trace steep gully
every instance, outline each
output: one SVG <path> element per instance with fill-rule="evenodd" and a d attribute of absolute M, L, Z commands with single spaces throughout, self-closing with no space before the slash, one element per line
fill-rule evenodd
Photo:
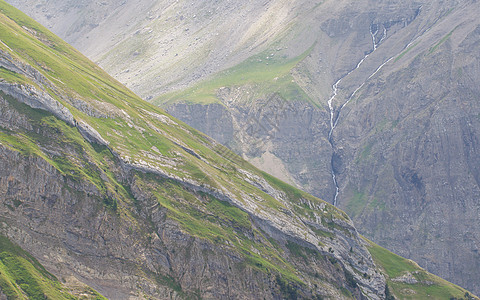
<path fill-rule="evenodd" d="M 355 95 L 357 91 L 361 89 L 364 85 L 366 81 L 364 82 L 356 89 L 354 91 L 340 108 L 336 112 L 333 106 L 333 101 L 337 95 L 338 87 L 342 80 L 349 76 L 352 73 L 360 67 L 363 63 L 371 54 L 375 52 L 379 44 L 386 38 L 387 34 L 386 28 L 384 27 L 381 38 L 377 44 L 376 40 L 379 30 L 378 25 L 372 24 L 370 27 L 370 32 L 372 39 L 373 46 L 373 50 L 365 55 L 357 64 L 355 68 L 351 70 L 346 74 L 336 81 L 332 86 L 333 91 L 333 95 L 329 98 L 328 102 L 328 106 L 330 111 L 330 130 L 328 134 L 328 139 L 333 151 L 332 150 L 331 167 L 331 172 L 332 178 L 335 188 L 335 192 L 333 200 L 333 205 L 336 206 L 337 204 L 337 199 L 339 192 L 339 186 L 336 177 L 334 166 L 334 156 L 335 152 L 334 143 L 332 135 L 334 130 L 337 125 L 342 109 L 346 106 Z M 368 80 L 378 72 L 387 62 L 391 60 L 391 58 L 384 63 L 371 75 L 366 79 Z"/>
<path fill-rule="evenodd" d="M 407 49 L 432 27 L 432 25 L 418 36 L 412 40 L 398 53 L 392 56 L 382 63 L 373 73 L 368 76 L 366 80 L 359 85 L 350 95 L 344 103 L 337 109 L 332 105 L 338 91 L 338 85 L 347 77 L 359 68 L 368 57 L 375 52 L 380 44 L 384 41 L 387 36 L 387 30 L 384 26 L 381 38 L 376 42 L 379 31 L 379 25 L 373 23 L 370 27 L 370 34 L 372 38 L 373 50 L 368 53 L 357 63 L 356 67 L 344 75 L 332 85 L 333 94 L 327 101 L 330 112 L 330 130 L 328 134 L 328 140 L 332 148 L 331 169 L 332 180 L 335 187 L 335 193 L 332 202 L 334 206 L 337 206 L 337 199 L 340 191 L 334 166 L 335 152 L 333 133 L 338 123 L 342 110 L 353 98 L 360 89 L 388 63 Z"/>

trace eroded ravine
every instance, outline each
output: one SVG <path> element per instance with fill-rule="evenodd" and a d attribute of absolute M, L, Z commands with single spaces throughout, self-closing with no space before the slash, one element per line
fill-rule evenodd
<path fill-rule="evenodd" d="M 333 95 L 329 99 L 327 103 L 330 111 L 330 130 L 328 135 L 328 139 L 332 149 L 331 168 L 331 172 L 333 183 L 335 187 L 335 192 L 333 200 L 333 205 L 337 206 L 337 199 L 339 192 L 339 187 L 337 181 L 336 174 L 334 166 L 334 153 L 335 155 L 334 143 L 332 135 L 335 128 L 337 124 L 341 111 L 348 103 L 353 97 L 360 88 L 362 88 L 366 81 L 361 84 L 340 107 L 337 112 L 333 104 L 333 102 L 337 95 L 338 87 L 342 80 L 347 77 L 359 68 L 370 55 L 375 52 L 378 46 L 386 37 L 387 33 L 386 28 L 382 31 L 382 37 L 380 38 L 378 43 L 376 42 L 379 31 L 378 29 L 378 25 L 372 24 L 370 27 L 370 34 L 372 38 L 373 50 L 366 54 L 357 64 L 355 68 L 351 70 L 339 79 L 332 85 Z M 379 67 L 373 74 L 369 76 L 367 80 L 376 74 L 389 60 L 388 60 Z"/>
<path fill-rule="evenodd" d="M 337 125 L 343 109 L 352 100 L 359 90 L 387 64 L 415 43 L 427 32 L 433 27 L 434 23 L 428 27 L 416 37 L 414 38 L 399 51 L 390 57 L 381 64 L 363 81 L 337 109 L 334 107 L 333 102 L 338 93 L 339 84 L 347 77 L 358 69 L 359 69 L 365 60 L 376 51 L 378 47 L 387 37 L 387 29 L 384 27 L 378 42 L 376 42 L 378 37 L 379 32 L 377 23 L 370 26 L 370 34 L 372 38 L 373 50 L 365 55 L 357 64 L 355 68 L 351 70 L 335 82 L 332 86 L 333 94 L 329 99 L 327 103 L 330 111 L 330 129 L 328 135 L 328 140 L 332 148 L 331 169 L 332 180 L 335 187 L 335 192 L 332 203 L 337 207 L 337 200 L 340 190 L 337 179 L 337 175 L 335 171 L 334 163 L 336 152 L 333 137 L 333 133 Z"/>

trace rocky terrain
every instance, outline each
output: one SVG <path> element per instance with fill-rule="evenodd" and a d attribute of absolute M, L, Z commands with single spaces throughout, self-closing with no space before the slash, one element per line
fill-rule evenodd
<path fill-rule="evenodd" d="M 217 98 L 224 104 L 221 116 L 229 115 L 234 132 L 226 126 L 217 126 L 211 119 L 217 119 L 215 115 L 205 114 L 194 106 L 182 103 L 170 105 L 168 111 L 221 141 L 264 170 L 269 171 L 269 164 L 281 167 L 285 180 L 342 208 L 353 218 L 363 234 L 391 250 L 413 259 L 431 271 L 478 292 L 480 261 L 478 250 L 480 238 L 479 199 L 480 194 L 478 162 L 479 158 L 480 115 L 478 81 L 478 56 L 479 28 L 473 13 L 478 7 L 475 3 L 454 6 L 445 11 L 435 8 L 440 15 L 415 35 L 405 38 L 428 11 L 426 6 L 411 24 L 387 37 L 378 45 L 371 43 L 365 59 L 360 66 L 353 64 L 351 71 L 345 71 L 334 84 L 330 97 L 315 98 L 323 103 L 312 104 L 307 101 L 276 105 L 264 105 L 265 101 L 275 103 L 269 95 L 260 97 L 255 101 L 233 102 L 228 99 L 241 99 L 248 89 L 232 88 L 228 96 L 224 97 L 223 89 L 218 89 Z M 313 66 L 312 58 L 310 54 L 289 73 L 298 79 L 299 86 L 304 82 L 305 66 Z M 322 94 L 309 89 L 310 81 L 304 88 L 310 99 Z M 365 25 L 363 36 L 368 36 Z M 396 43 L 403 47 L 395 50 Z M 331 107 L 325 106 L 330 98 Z M 331 36 L 340 35 L 332 31 Z"/>
<path fill-rule="evenodd" d="M 473 297 L 469 292 L 427 272 L 416 264 L 393 254 L 360 236 L 344 212 L 257 169 L 220 144 L 136 96 L 67 44 L 5 2 L 0 2 L 0 224 L 0 297 L 10 299 L 105 299 L 99 293 L 110 299 L 259 298 L 270 299 L 290 298 L 381 299 L 395 295 L 399 297 L 413 294 L 417 297 Z"/>
<path fill-rule="evenodd" d="M 352 218 L 362 234 L 390 250 L 417 261 L 423 267 L 477 293 L 480 266 L 479 243 L 479 143 L 480 117 L 478 81 L 479 4 L 475 1 L 280 1 L 251 1 L 247 4 L 222 1 L 183 2 L 85 1 L 15 1 L 11 2 L 32 15 L 101 65 L 106 70 L 146 99 L 163 106 L 175 116 L 211 136 L 260 168 L 345 210 Z"/>

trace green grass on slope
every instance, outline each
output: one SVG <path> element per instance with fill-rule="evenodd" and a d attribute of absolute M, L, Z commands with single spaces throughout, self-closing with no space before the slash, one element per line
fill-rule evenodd
<path fill-rule="evenodd" d="M 110 143 L 108 147 L 123 157 L 128 156 L 133 163 L 146 163 L 160 168 L 181 178 L 189 178 L 212 187 L 224 186 L 229 188 L 232 193 L 241 200 L 243 191 L 266 200 L 265 205 L 274 209 L 284 206 L 279 201 L 244 181 L 242 176 L 236 169 L 235 163 L 223 157 L 216 149 L 216 145 L 210 139 L 179 121 L 169 117 L 176 125 L 166 124 L 150 113 L 165 116 L 164 111 L 142 100 L 109 76 L 98 67 L 64 42 L 20 12 L 4 2 L 0 0 L 0 48 L 11 55 L 16 60 L 25 62 L 34 67 L 55 85 L 56 91 L 46 90 L 52 96 L 68 108 L 76 118 L 86 121 L 94 128 Z M 264 64 L 254 60 L 244 63 L 231 70 L 227 71 L 228 75 L 214 84 L 216 86 L 243 80 L 266 78 L 272 79 L 279 74 L 287 74 L 292 67 L 308 53 L 288 62 L 271 60 L 266 70 L 256 68 Z M 94 106 L 105 103 L 112 104 L 114 112 L 110 118 L 98 118 L 87 115 L 75 108 L 67 101 L 68 97 L 79 99 Z M 70 173 L 78 177 L 85 177 L 103 191 L 109 188 L 102 186 L 101 182 L 82 171 L 82 165 L 67 156 L 64 160 L 50 160 L 66 174 Z M 66 131 L 74 142 L 85 149 L 91 149 L 72 128 L 58 124 L 51 124 Z M 23 84 L 33 84 L 24 77 L 2 69 L 1 75 L 11 81 Z M 260 176 L 259 171 L 247 164 L 241 164 L 242 168 Z M 94 152 L 88 154 L 98 168 L 103 169 L 103 163 L 98 163 Z M 185 147 L 193 150 L 205 160 L 200 160 L 184 149 Z M 168 166 L 158 160 L 159 155 L 161 160 L 175 161 L 175 166 Z M 30 136 L 30 142 L 35 143 L 35 139 Z M 151 150 L 156 148 L 160 153 Z M 37 151 L 33 151 L 37 154 L 42 155 Z"/>
<path fill-rule="evenodd" d="M 177 120 L 180 125 L 176 126 L 166 124 L 143 112 L 147 111 L 160 115 L 166 115 L 161 109 L 142 100 L 109 76 L 98 67 L 64 42 L 17 10 L 11 7 L 3 1 L 0 1 L 0 32 L 0 48 L 11 55 L 17 60 L 25 62 L 35 67 L 58 87 L 56 92 L 49 91 L 52 96 L 68 108 L 76 118 L 86 121 L 91 125 L 106 139 L 111 143 L 111 148 L 122 154 L 148 161 L 146 156 L 142 156 L 142 151 L 150 151 L 152 147 L 156 147 L 166 158 L 178 158 L 178 153 L 185 153 L 184 157 L 189 157 L 184 150 L 177 146 L 171 140 L 180 140 L 197 151 L 202 152 L 216 160 L 223 160 L 207 147 L 210 143 L 208 139 Z M 115 113 L 111 118 L 97 118 L 88 116 L 76 109 L 64 99 L 69 97 L 82 100 L 95 106 L 104 103 L 113 104 Z M 0 74 L 6 81 L 35 85 L 23 76 L 0 68 Z M 192 164 L 186 163 L 183 171 L 180 165 L 176 169 L 181 177 L 191 171 Z M 209 179 L 203 174 L 199 174 L 199 179 Z M 200 163 L 194 160 L 193 164 Z M 102 105 L 99 110 L 104 110 Z M 203 165 L 197 168 L 202 169 Z"/>
<path fill-rule="evenodd" d="M 192 179 L 199 183 L 212 187 L 228 187 L 229 191 L 241 201 L 243 193 L 247 192 L 265 200 L 264 205 L 274 209 L 282 207 L 282 203 L 259 189 L 245 182 L 234 163 L 217 152 L 215 142 L 179 121 L 165 115 L 164 111 L 157 107 L 144 101 L 114 80 L 75 50 L 24 15 L 4 2 L 0 0 L 0 48 L 18 61 L 22 61 L 34 67 L 56 86 L 50 90 L 38 85 L 38 89 L 46 91 L 70 110 L 76 119 L 85 121 L 98 131 L 109 143 L 109 148 L 120 156 L 129 158 L 131 163 L 140 163 L 154 166 L 180 178 Z M 7 140 L 10 146 L 26 154 L 34 154 L 42 157 L 57 168 L 62 174 L 75 180 L 87 180 L 96 186 L 103 195 L 113 195 L 113 198 L 128 199 L 128 194 L 116 181 L 109 167 L 109 161 L 114 160 L 108 150 L 97 152 L 77 131 L 51 116 L 44 115 L 33 120 L 35 127 L 40 127 L 49 132 L 52 138 L 43 139 L 32 131 L 13 134 L 3 131 L 2 137 Z M 68 100 L 69 97 L 79 99 L 94 106 L 108 103 L 114 112 L 111 117 L 94 117 L 86 114 L 72 106 Z M 1 75 L 11 81 L 23 84 L 33 84 L 23 77 L 3 69 Z M 62 149 L 64 144 L 70 145 L 71 149 L 67 149 L 60 155 L 49 155 L 43 149 Z M 27 110 L 26 105 L 17 105 L 17 109 L 29 117 L 36 114 L 31 110 Z M 242 164 L 242 168 L 258 174 L 258 171 L 248 164 Z M 62 134 L 55 135 L 55 131 Z"/>
<path fill-rule="evenodd" d="M 0 78 L 1 78 L 10 83 L 21 82 L 26 82 L 30 84 L 34 84 L 22 75 L 11 71 L 6 69 L 2 67 L 0 67 Z"/>
<path fill-rule="evenodd" d="M 429 54 L 433 53 L 438 47 L 450 38 L 452 34 L 455 30 L 457 28 L 455 28 L 452 30 L 447 34 L 439 41 L 433 46 L 429 49 Z"/>
<path fill-rule="evenodd" d="M 0 0 L 0 49 L 10 55 L 13 60 L 30 65 L 46 77 L 52 83 L 44 84 L 38 80 L 1 69 L 0 76 L 4 80 L 22 85 L 33 85 L 37 89 L 48 93 L 69 109 L 77 120 L 83 120 L 93 127 L 109 143 L 108 147 L 88 143 L 76 128 L 68 125 L 48 112 L 32 108 L 2 93 L 2 103 L 7 109 L 20 116 L 21 122 L 11 124 L 15 131 L 0 127 L 0 144 L 26 156 L 42 158 L 58 170 L 65 180 L 64 189 L 73 189 L 68 182 L 87 184 L 90 198 L 98 201 L 99 210 L 102 202 L 113 209 L 108 212 L 138 225 L 137 209 L 139 204 L 131 194 L 131 187 L 121 175 L 119 156 L 125 161 L 158 169 L 179 179 L 194 181 L 196 185 L 220 189 L 240 203 L 250 196 L 261 211 L 274 214 L 284 213 L 290 201 L 310 215 L 314 209 L 307 205 L 303 208 L 302 199 L 306 198 L 317 206 L 324 203 L 320 200 L 292 188 L 272 178 L 267 179 L 277 188 L 283 190 L 287 197 L 282 200 L 276 199 L 245 179 L 248 174 L 262 178 L 264 174 L 235 155 L 224 156 L 224 150 L 212 140 L 181 122 L 166 115 L 161 109 L 141 100 L 72 48 L 24 15 Z M 138 172 L 135 178 L 136 184 L 145 192 L 150 194 L 165 210 L 169 219 L 176 221 L 182 229 L 191 235 L 207 241 L 238 254 L 240 269 L 247 267 L 301 285 L 304 279 L 294 266 L 292 261 L 286 261 L 283 247 L 268 239 L 262 231 L 254 226 L 250 217 L 245 211 L 206 194 L 192 191 L 177 181 L 150 174 Z M 28 277 L 23 272 L 11 273 L 4 281 L 5 287 L 14 293 L 22 288 L 36 298 L 40 292 L 38 276 Z M 284 63 L 272 63 L 272 69 L 266 70 L 270 79 L 282 72 L 287 76 L 296 61 Z M 88 114 L 71 99 L 78 99 L 103 112 L 107 109 L 114 111 L 107 117 L 98 117 L 93 114 Z M 5 268 L 18 268 L 25 265 L 24 261 L 5 256 Z M 246 65 L 226 76 L 229 82 L 235 82 L 250 66 Z M 176 290 L 182 290 L 173 280 L 166 277 L 160 281 Z M 265 76 L 263 69 L 248 73 L 250 77 L 256 80 Z M 26 278 L 22 283 L 14 276 Z M 224 78 L 215 84 L 226 84 Z M 144 238 L 148 238 L 149 233 L 143 230 Z"/>
<path fill-rule="evenodd" d="M 349 201 L 346 206 L 345 210 L 349 215 L 349 216 L 353 217 L 357 214 L 362 212 L 362 210 L 366 207 L 368 199 L 364 193 L 355 190 L 353 191 L 353 195 L 349 200 Z"/>
<path fill-rule="evenodd" d="M 101 69 L 69 45 L 24 14 L 3 1 L 0 1 L 0 38 L 0 48 L 20 57 L 33 66 L 42 70 L 44 75 L 69 93 L 72 97 L 79 96 L 86 99 L 91 98 L 100 98 L 104 101 L 113 102 L 118 106 L 122 106 L 123 101 L 117 101 L 129 97 L 135 97 L 133 93 L 109 76 Z"/>
<path fill-rule="evenodd" d="M 324 213 L 327 213 L 327 219 L 332 220 L 332 218 L 335 218 L 343 220 L 348 220 L 349 218 L 346 213 L 330 204 L 322 201 L 315 197 L 297 188 L 290 185 L 263 171 L 259 171 L 264 179 L 273 187 L 284 192 L 285 194 L 292 203 L 295 204 L 294 208 L 297 213 L 306 217 L 313 217 L 312 213 L 316 210 L 313 206 L 317 205 L 321 203 L 325 204 Z"/>
<path fill-rule="evenodd" d="M 111 143 L 112 148 L 125 155 L 146 159 L 140 155 L 142 151 L 148 151 L 155 146 L 164 155 L 171 158 L 176 157 L 178 152 L 185 152 L 164 136 L 181 139 L 183 141 L 191 141 L 191 147 L 203 149 L 208 140 L 199 134 L 192 138 L 192 131 L 181 124 L 182 129 L 166 125 L 140 111 L 144 110 L 161 115 L 165 115 L 162 110 L 142 100 L 109 76 L 98 67 L 67 44 L 33 21 L 25 15 L 4 2 L 0 0 L 0 49 L 8 53 L 16 60 L 25 62 L 36 68 L 52 82 L 58 88 L 55 92 L 48 90 L 52 96 L 68 108 L 76 118 L 86 121 Z M 75 98 L 95 105 L 105 103 L 113 104 L 116 115 L 109 118 L 95 118 L 84 114 L 65 101 L 65 98 Z M 0 72 L 1 77 L 10 82 L 34 85 L 29 79 L 2 68 Z M 105 107 L 101 106 L 98 110 L 102 111 Z M 128 114 L 128 121 L 123 114 Z M 207 178 L 201 174 L 200 179 Z M 183 173 L 191 171 L 187 168 Z M 35 86 L 41 90 L 42 87 Z M 161 130 L 163 135 L 159 134 Z"/>
<path fill-rule="evenodd" d="M 230 195 L 240 202 L 248 195 L 255 199 L 259 210 L 281 212 L 290 205 L 296 213 L 315 220 L 317 215 L 322 214 L 322 223 L 332 229 L 345 230 L 331 220 L 335 218 L 349 220 L 343 212 L 260 171 L 234 155 L 224 156 L 224 149 L 205 136 L 181 122 L 165 115 L 161 109 L 142 100 L 117 82 L 75 50 L 20 12 L 0 0 L 0 49 L 8 53 L 16 60 L 30 64 L 55 85 L 55 89 L 37 85 L 39 90 L 44 90 L 68 108 L 77 120 L 84 120 L 97 130 L 109 143 L 109 148 L 88 143 L 77 130 L 44 111 L 33 109 L 3 95 L 10 107 L 26 118 L 26 122 L 34 128 L 12 132 L 0 126 L 0 143 L 23 154 L 42 157 L 68 179 L 92 183 L 97 188 L 105 204 L 114 208 L 119 200 L 121 212 L 115 211 L 119 217 L 128 218 L 134 223 L 136 219 L 128 210 L 130 204 L 136 204 L 128 188 L 117 180 L 119 162 L 113 152 L 136 163 L 144 162 L 182 179 L 193 179 L 199 184 L 208 187 L 227 188 Z M 269 274 L 273 272 L 296 282 L 300 281 L 293 266 L 284 259 L 282 248 L 267 239 L 261 231 L 253 228 L 249 215 L 239 209 L 210 196 L 190 191 L 177 182 L 142 173 L 139 182 L 168 212 L 168 217 L 178 222 L 184 230 L 195 236 L 232 249 L 242 255 L 248 265 Z M 254 85 L 258 95 L 276 92 L 287 98 L 302 92 L 292 83 L 290 72 L 309 52 L 293 60 L 269 59 L 267 65 L 264 57 L 255 57 L 198 86 L 196 92 L 203 99 L 214 97 L 217 89 L 223 86 Z M 1 269 L 2 288 L 12 293 L 37 295 L 50 292 L 42 272 L 27 258 L 8 252 L 1 255 Z M 93 117 L 73 107 L 68 97 L 82 100 L 92 105 L 109 104 L 114 110 L 111 117 Z M 264 179 L 285 196 L 284 203 L 245 181 L 244 171 Z M 29 79 L 0 68 L 0 74 L 6 81 L 34 85 Z M 400 293 L 396 283 L 390 281 L 393 291 Z M 419 290 L 417 294 L 426 295 L 434 292 Z M 392 266 L 386 261 L 386 270 Z M 444 289 L 450 289 L 446 282 Z M 423 288 L 433 289 L 434 285 Z"/>
<path fill-rule="evenodd" d="M 219 73 L 212 78 L 185 90 L 171 93 L 156 98 L 152 103 L 164 105 L 179 101 L 190 103 L 199 103 L 203 104 L 216 103 L 220 101 L 217 97 L 217 90 L 223 87 L 246 87 L 254 93 L 248 96 L 248 101 L 253 99 L 260 98 L 273 94 L 277 94 L 284 99 L 295 100 L 312 101 L 304 91 L 295 81 L 290 73 L 292 69 L 310 53 L 313 46 L 302 54 L 292 59 L 288 59 L 284 57 L 278 57 L 270 55 L 275 51 L 267 51 L 249 58 L 243 62 L 231 68 Z"/>
<path fill-rule="evenodd" d="M 471 295 L 464 289 L 438 277 L 426 271 L 420 267 L 414 262 L 399 256 L 365 239 L 368 243 L 367 247 L 373 258 L 377 266 L 384 270 L 390 292 L 395 295 L 398 299 L 468 299 L 467 295 Z M 398 281 L 400 277 L 405 275 L 410 276 L 409 274 L 414 277 L 417 282 L 412 284 Z"/>
<path fill-rule="evenodd" d="M 35 155 L 43 158 L 53 166 L 65 177 L 78 182 L 87 182 L 95 186 L 106 205 L 116 209 L 116 199 L 125 199 L 129 197 L 128 193 L 117 180 L 108 166 L 116 159 L 105 147 L 88 143 L 81 135 L 76 128 L 72 127 L 45 111 L 32 108 L 25 104 L 18 102 L 0 91 L 0 96 L 7 100 L 11 108 L 23 115 L 35 129 L 31 131 L 20 129 L 16 132 L 0 127 L 0 140 L 2 144 L 25 155 Z M 54 154 L 50 153 L 47 149 L 54 149 Z"/>
<path fill-rule="evenodd" d="M 29 254 L 19 247 L 11 242 L 8 238 L 0 235 L 0 290 L 10 299 L 79 299 L 69 293 L 53 275 L 47 272 L 39 262 Z M 105 298 L 93 290 L 89 289 L 90 295 L 87 299 L 96 299 L 100 300 Z"/>
<path fill-rule="evenodd" d="M 168 210 L 168 217 L 178 222 L 186 232 L 192 235 L 209 241 L 222 247 L 233 247 L 244 259 L 244 263 L 252 267 L 268 274 L 275 272 L 290 281 L 301 283 L 301 281 L 297 276 L 294 267 L 283 258 L 283 250 L 276 244 L 272 243 L 258 230 L 253 228 L 249 215 L 238 208 L 204 193 L 196 193 L 171 180 L 162 179 L 157 176 L 138 172 L 135 180 L 143 189 L 151 192 L 160 204 Z"/>

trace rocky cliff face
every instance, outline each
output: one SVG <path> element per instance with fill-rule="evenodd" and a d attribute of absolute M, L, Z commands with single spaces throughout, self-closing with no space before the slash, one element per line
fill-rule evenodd
<path fill-rule="evenodd" d="M 419 261 L 423 267 L 478 292 L 478 263 L 478 188 L 478 125 L 478 50 L 478 6 L 475 1 L 458 2 L 454 1 L 399 3 L 395 1 L 342 1 L 315 3 L 308 1 L 271 1 L 267 3 L 254 1 L 244 6 L 225 2 L 188 4 L 181 2 L 145 5 L 132 1 L 119 3 L 102 2 L 108 9 L 92 10 L 106 13 L 103 21 L 96 21 L 97 15 L 70 13 L 79 17 L 79 24 L 97 24 L 93 26 L 82 26 L 62 36 L 73 41 L 110 72 L 148 99 L 161 103 L 174 115 L 217 139 L 259 167 L 346 210 L 358 224 L 361 232 L 390 249 Z M 62 1 L 62 5 L 40 4 L 52 17 L 35 9 L 37 16 L 44 15 L 54 28 L 61 28 L 68 15 L 57 7 L 67 7 L 77 12 L 90 11 L 94 2 L 74 6 Z M 151 156 L 165 164 L 165 160 L 146 148 L 149 158 L 133 165 L 150 171 Z M 96 103 L 71 102 L 77 108 L 89 113 Z M 162 92 L 199 83 L 186 90 L 158 97 Z M 216 23 L 226 21 L 230 26 L 222 32 L 216 32 Z M 182 151 L 202 157 L 185 143 Z M 221 18 L 214 18 L 216 5 L 224 12 Z M 27 2 L 22 7 L 34 12 L 33 6 Z M 230 157 L 229 150 L 219 148 L 220 153 Z M 120 157 L 130 159 L 120 146 Z M 112 40 L 104 39 L 104 33 L 111 34 Z M 139 126 L 127 120 L 128 126 Z M 246 205 L 243 210 L 253 211 Z"/>
<path fill-rule="evenodd" d="M 370 24 L 370 33 L 373 37 L 373 46 L 359 63 L 344 71 L 340 81 L 336 81 L 330 107 L 319 107 L 306 102 L 292 101 L 269 110 L 264 103 L 267 98 L 251 98 L 254 102 L 232 103 L 227 100 L 241 97 L 246 93 L 237 88 L 234 93 L 224 98 L 220 92 L 216 97 L 224 104 L 221 116 L 230 115 L 235 131 L 228 139 L 210 120 L 219 115 L 206 115 L 194 106 L 186 104 L 174 104 L 167 107 L 170 113 L 220 140 L 259 167 L 270 172 L 282 172 L 284 180 L 325 199 L 330 199 L 343 209 L 358 223 L 362 233 L 390 249 L 415 260 L 430 270 L 453 281 L 476 290 L 479 265 L 477 224 L 479 187 L 477 170 L 479 121 L 478 90 L 473 83 L 477 81 L 478 58 L 475 50 L 478 45 L 478 26 L 471 18 L 474 4 L 423 7 L 407 18 L 387 21 L 385 15 L 379 14 Z M 321 95 L 318 84 L 305 79 L 306 70 L 315 69 L 315 51 L 290 72 L 309 95 Z M 332 20 L 324 23 L 323 31 L 338 40 L 358 28 Z M 424 21 L 435 7 L 438 14 L 429 24 Z M 339 194 L 334 201 L 335 187 L 330 176 L 333 171 Z M 251 146 L 236 147 L 236 140 Z M 326 105 L 329 98 L 324 96 L 322 105 Z M 197 122 L 205 118 L 207 122 Z M 256 130 L 244 130 L 252 127 Z"/>
<path fill-rule="evenodd" d="M 338 282 L 344 282 L 343 287 L 358 297 L 364 293 L 373 299 L 383 295 L 385 284 L 383 276 L 377 273 L 368 253 L 350 221 L 335 218 L 318 223 L 323 217 L 317 214 L 312 220 L 304 219 L 313 232 L 296 227 L 295 222 L 285 222 L 280 214 L 273 220 L 265 214 L 249 214 L 215 197 L 222 197 L 215 190 L 157 175 L 155 171 L 127 164 L 96 146 L 110 170 L 98 170 L 95 160 L 71 139 L 65 149 L 59 150 L 63 143 L 56 138 L 59 134 L 68 140 L 69 135 L 51 123 L 53 119 L 41 111 L 35 111 L 4 93 L 1 98 L 2 142 L 0 147 L 2 214 L 2 234 L 13 240 L 39 258 L 48 269 L 63 280 L 72 276 L 96 289 L 109 298 L 116 299 L 139 298 L 143 293 L 156 298 L 178 298 L 202 296 L 208 298 L 251 298 L 260 295 L 266 298 L 297 297 L 310 298 L 316 295 L 346 297 L 337 288 Z M 98 171 L 105 182 L 89 182 L 65 161 L 66 157 L 75 159 L 88 168 L 90 177 Z M 282 192 L 271 187 L 269 182 L 243 170 L 249 177 L 249 184 L 256 186 L 277 197 L 285 197 Z M 108 175 L 123 183 L 114 189 L 128 189 L 129 197 L 122 199 L 114 191 L 104 190 L 96 184 L 109 184 Z M 30 149 L 16 143 L 28 143 L 15 135 L 30 136 L 35 132 L 40 149 Z M 279 273 L 268 271 L 272 266 L 270 260 L 275 256 L 287 268 Z M 360 279 L 365 284 L 357 285 L 352 265 L 358 266 L 360 274 L 369 274 Z M 307 204 L 326 213 L 330 210 L 325 203 L 315 204 L 304 198 Z M 313 279 L 307 284 L 287 278 L 304 274 Z M 188 215 L 172 214 L 169 209 L 182 211 L 188 205 Z M 259 259 L 258 254 L 266 255 L 265 250 L 273 257 Z M 245 249 L 238 252 L 243 242 L 250 241 Z M 315 249 L 312 238 L 324 253 Z M 229 228 L 234 231 L 226 234 L 222 228 Z M 239 235 L 240 240 L 231 240 L 233 235 Z M 242 251 L 251 252 L 246 258 Z M 61 160 L 65 165 L 56 165 Z M 324 237 L 316 235 L 323 232 Z"/>
<path fill-rule="evenodd" d="M 239 253 L 185 233 L 176 222 L 168 218 L 166 209 L 162 207 L 145 191 L 145 187 L 138 187 L 132 175 L 132 193 L 140 208 L 134 211 L 138 215 L 134 222 L 123 219 L 102 204 L 102 197 L 93 186 L 84 186 L 66 179 L 42 158 L 24 157 L 18 153 L 2 147 L 1 159 L 2 165 L 1 183 L 4 202 L 2 210 L 2 233 L 13 239 L 35 256 L 40 258 L 47 268 L 61 278 L 73 276 L 99 290 L 107 297 L 113 299 L 140 298 L 143 293 L 156 298 L 182 298 L 189 295 L 210 298 L 250 298 L 260 296 L 268 298 L 279 298 L 289 288 L 301 297 L 312 297 L 310 290 L 279 280 L 245 264 L 245 259 Z M 308 259 L 309 268 L 304 262 L 299 264 L 314 273 L 323 268 L 321 281 L 345 281 L 345 275 L 327 259 L 315 256 Z M 335 297 L 343 297 L 330 290 Z M 284 291 L 281 284 L 286 286 Z"/>
<path fill-rule="evenodd" d="M 226 106 L 218 104 L 211 104 L 207 105 L 178 103 L 169 107 L 168 112 L 212 137 L 235 151 L 261 169 L 289 183 L 297 186 L 318 196 L 322 194 L 325 199 L 333 198 L 333 187 L 329 162 L 331 152 L 327 152 L 322 156 L 318 155 L 319 149 L 329 149 L 329 144 L 323 133 L 328 130 L 323 120 L 328 117 L 326 113 L 311 104 L 299 102 L 295 103 L 286 101 L 278 96 L 271 97 L 257 101 L 247 105 L 224 102 Z M 230 97 L 235 92 L 231 90 Z"/>
<path fill-rule="evenodd" d="M 4 3 L 0 1 L 0 62 L 0 195 L 1 233 L 31 253 L 62 280 L 72 277 L 97 289 L 106 296 L 113 299 L 158 298 L 312 298 L 319 297 L 380 299 L 385 296 L 386 282 L 382 269 L 375 264 L 363 240 L 345 213 L 256 169 L 214 141 L 138 98 L 74 50 L 34 22 Z M 103 106 L 110 109 L 100 114 L 91 113 Z"/>
<path fill-rule="evenodd" d="M 137 206 L 131 213 L 138 214 L 134 220 L 126 220 L 102 204 L 104 199 L 95 186 L 78 183 L 63 176 L 43 159 L 25 156 L 2 146 L 2 195 L 4 201 L 2 212 L 2 233 L 8 236 L 41 260 L 48 269 L 64 279 L 72 276 L 97 289 L 110 299 L 127 299 L 147 294 L 157 298 L 182 298 L 189 295 L 210 298 L 249 298 L 258 296 L 278 298 L 290 291 L 302 297 L 312 298 L 311 289 L 277 279 L 245 264 L 245 258 L 227 245 L 225 249 L 209 241 L 185 233 L 178 223 L 168 217 L 168 212 L 146 191 L 163 181 L 157 178 L 147 184 L 134 177 L 134 171 L 127 179 Z M 342 298 L 328 282 L 346 281 L 344 271 L 326 257 L 315 254 L 304 263 L 300 260 L 297 268 L 319 276 L 318 283 L 327 294 Z M 268 230 L 268 226 L 250 229 L 242 228 L 243 234 L 255 236 L 263 228 Z M 234 220 L 223 220 L 225 226 L 240 226 Z M 272 236 L 283 237 L 283 233 L 273 231 Z M 206 201 L 201 196 L 197 195 L 199 201 Z M 257 236 L 257 243 L 265 237 Z M 293 251 L 292 258 L 297 260 Z"/>
<path fill-rule="evenodd" d="M 453 274 L 462 280 L 463 284 L 476 290 L 480 288 L 476 279 L 480 264 L 478 245 L 480 239 L 478 214 L 480 207 L 479 199 L 480 193 L 478 163 L 479 159 L 480 107 L 478 100 L 479 90 L 477 86 L 479 57 L 476 50 L 480 39 L 478 25 L 465 24 L 454 27 L 438 42 L 427 50 L 412 53 L 409 60 L 397 60 L 402 66 L 401 70 L 384 75 L 368 83 L 342 117 L 334 136 L 339 162 L 338 174 L 341 192 L 340 205 L 364 227 L 364 232 L 375 240 L 406 256 L 411 257 L 421 264 L 443 276 Z"/>

